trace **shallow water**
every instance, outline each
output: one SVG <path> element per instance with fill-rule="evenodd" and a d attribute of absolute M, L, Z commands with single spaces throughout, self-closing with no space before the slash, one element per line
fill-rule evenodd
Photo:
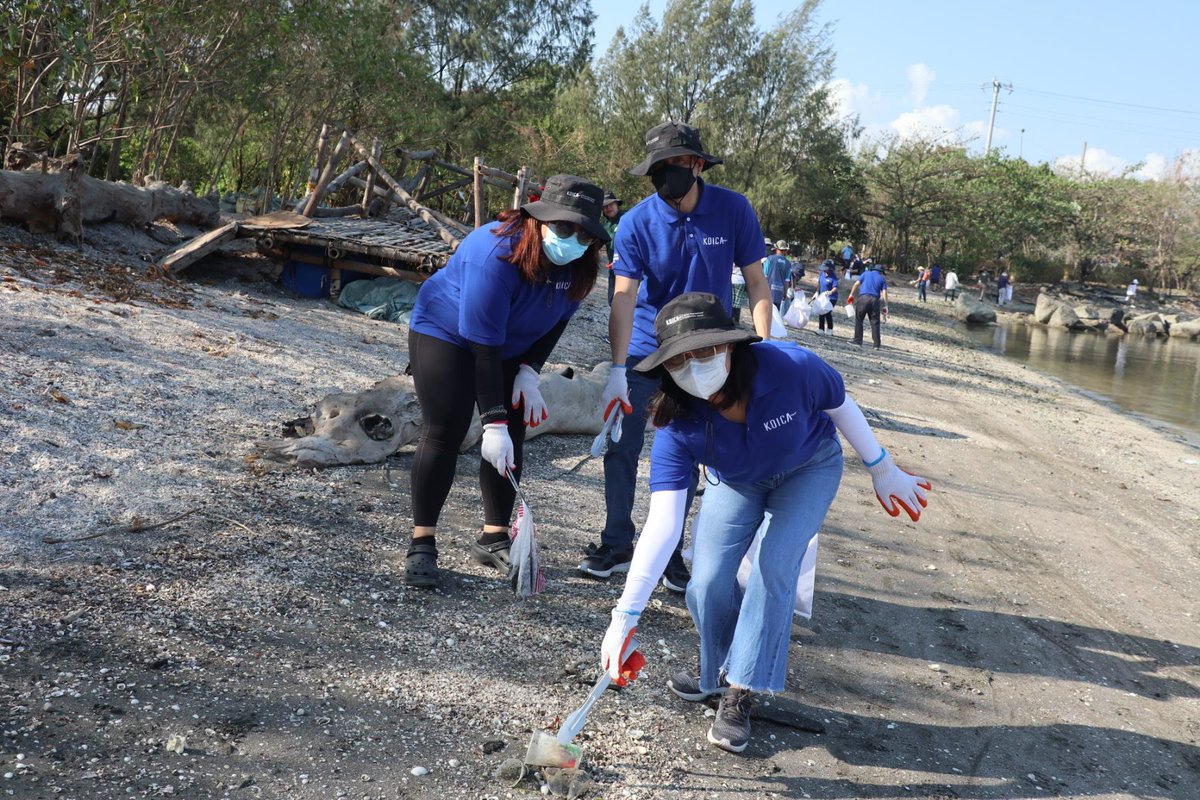
<path fill-rule="evenodd" d="M 971 339 L 994 352 L 1063 379 L 1084 390 L 1107 398 L 1123 409 L 1153 418 L 1185 431 L 1192 442 L 1200 439 L 1200 343 L 1179 339 L 1109 335 L 1002 323 L 994 326 L 959 326 Z"/>

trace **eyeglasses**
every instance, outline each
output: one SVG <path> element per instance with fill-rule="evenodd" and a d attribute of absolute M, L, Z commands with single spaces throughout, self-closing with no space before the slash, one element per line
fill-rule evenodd
<path fill-rule="evenodd" d="M 559 238 L 567 238 L 574 235 L 580 244 L 587 246 L 591 245 L 597 238 L 573 223 L 563 221 L 545 222 Z"/>
<path fill-rule="evenodd" d="M 668 370 L 677 370 L 685 365 L 688 360 L 693 359 L 704 359 L 712 357 L 723 351 L 725 345 L 715 345 L 704 347 L 689 351 L 665 360 L 662 365 Z"/>

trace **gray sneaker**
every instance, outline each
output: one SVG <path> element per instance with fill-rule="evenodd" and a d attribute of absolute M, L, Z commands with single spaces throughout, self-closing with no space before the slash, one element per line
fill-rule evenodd
<path fill-rule="evenodd" d="M 709 742 L 724 750 L 735 753 L 740 753 L 746 749 L 750 735 L 750 716 L 753 703 L 753 694 L 749 689 L 730 688 L 722 697 L 715 719 L 706 736 Z"/>
<path fill-rule="evenodd" d="M 717 690 L 712 692 L 705 692 L 700 687 L 700 677 L 685 670 L 674 673 L 668 680 L 667 684 L 669 689 L 680 698 L 690 702 L 702 702 L 710 697 L 723 695 L 728 688 L 728 684 L 722 675 Z"/>

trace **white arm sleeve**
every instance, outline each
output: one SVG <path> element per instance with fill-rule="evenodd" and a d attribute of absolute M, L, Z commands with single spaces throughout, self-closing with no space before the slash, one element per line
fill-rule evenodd
<path fill-rule="evenodd" d="M 652 491 L 648 515 L 636 545 L 622 595 L 616 606 L 617 610 L 638 615 L 644 608 L 654 588 L 662 574 L 681 535 L 686 510 L 687 490 Z"/>
<path fill-rule="evenodd" d="M 837 428 L 854 449 L 865 464 L 877 463 L 882 454 L 883 449 L 875 437 L 861 410 L 848 393 L 842 405 L 837 408 L 825 411 Z"/>

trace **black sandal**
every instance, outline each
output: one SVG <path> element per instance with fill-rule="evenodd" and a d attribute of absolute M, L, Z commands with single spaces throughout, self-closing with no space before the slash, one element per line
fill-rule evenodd
<path fill-rule="evenodd" d="M 469 549 L 472 559 L 483 565 L 491 566 L 507 574 L 511 565 L 509 556 L 510 546 L 510 539 L 506 539 L 487 545 L 476 542 L 472 542 Z"/>
<path fill-rule="evenodd" d="M 418 541 L 412 544 L 407 554 L 404 579 L 406 584 L 423 588 L 432 588 L 437 585 L 439 576 L 437 561 L 438 552 L 436 546 L 422 543 Z"/>

